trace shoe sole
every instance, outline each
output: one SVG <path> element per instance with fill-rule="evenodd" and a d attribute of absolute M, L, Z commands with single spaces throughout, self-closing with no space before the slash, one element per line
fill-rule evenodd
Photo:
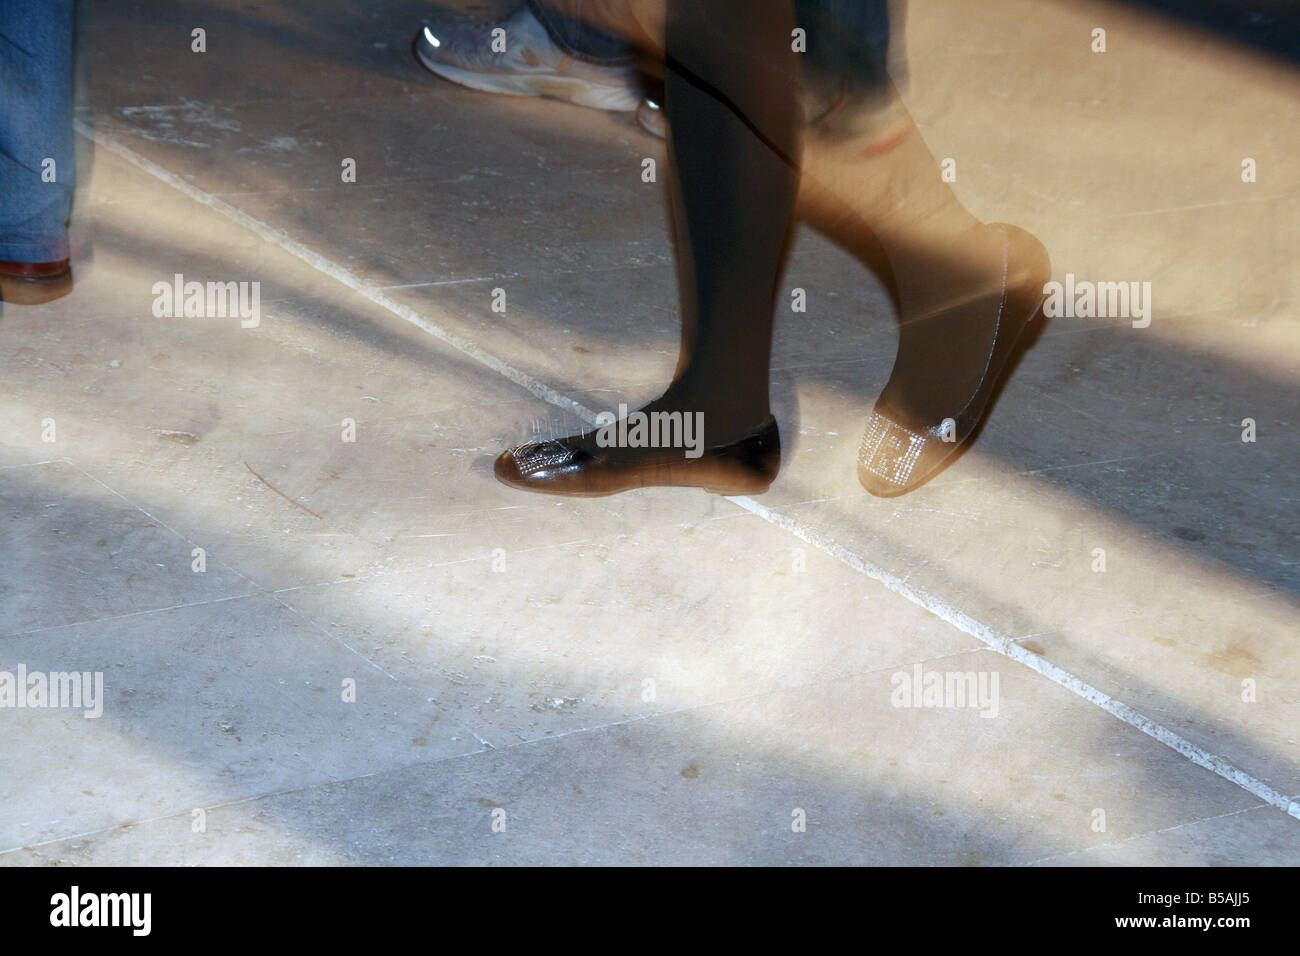
<path fill-rule="evenodd" d="M 771 488 L 772 481 L 761 483 L 757 481 L 751 484 L 728 486 L 705 485 L 690 481 L 665 481 L 595 492 L 559 490 L 536 484 L 522 483 L 497 478 L 499 482 L 514 489 L 560 497 L 601 498 L 649 488 L 695 488 L 707 493 L 727 497 L 749 496 L 763 494 Z"/>
<path fill-rule="evenodd" d="M 14 276 L 0 274 L 0 303 L 16 305 L 39 305 L 59 298 L 71 292 L 73 288 L 72 274 L 70 269 L 57 275 L 36 277 Z"/>
<path fill-rule="evenodd" d="M 589 108 L 620 112 L 636 111 L 641 99 L 640 93 L 622 86 L 603 86 L 578 77 L 568 77 L 551 74 L 530 74 L 498 75 L 477 73 L 455 67 L 429 59 L 417 40 L 415 51 L 417 58 L 426 69 L 442 78 L 461 86 L 487 93 L 550 98 Z"/>
<path fill-rule="evenodd" d="M 663 484 L 632 487 L 605 492 L 584 492 L 586 493 L 549 491 L 533 486 L 519 485 L 503 482 L 508 487 L 529 492 L 547 494 L 556 497 L 587 498 L 601 498 L 649 488 L 695 488 L 705 493 L 725 497 L 745 497 L 762 494 L 769 490 L 770 485 L 751 489 L 726 489 L 684 484 Z"/>

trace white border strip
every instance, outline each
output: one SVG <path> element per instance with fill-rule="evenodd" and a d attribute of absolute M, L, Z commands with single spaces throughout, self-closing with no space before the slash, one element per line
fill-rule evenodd
<path fill-rule="evenodd" d="M 1121 701 L 1115 699 L 927 591 L 913 585 L 793 519 L 747 497 L 731 497 L 731 501 L 760 518 L 808 543 L 977 640 L 993 651 L 1027 667 L 1182 755 L 1192 763 L 1211 771 L 1272 806 L 1300 820 L 1300 803 L 1152 720 Z M 217 197 L 205 191 L 108 136 L 75 121 L 76 132 L 203 205 L 215 211 L 400 318 L 444 342 L 542 400 L 595 425 L 596 413 L 484 350 L 472 342 L 433 323 L 418 312 L 388 296 L 382 288 Z"/>

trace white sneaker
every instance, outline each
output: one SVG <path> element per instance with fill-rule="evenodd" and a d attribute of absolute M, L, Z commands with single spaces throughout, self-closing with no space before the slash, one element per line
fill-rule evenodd
<path fill-rule="evenodd" d="M 423 66 L 447 80 L 475 90 L 512 95 L 542 96 L 594 108 L 618 111 L 635 111 L 642 97 L 637 70 L 633 65 L 603 65 L 581 60 L 566 53 L 554 44 L 544 27 L 525 5 L 504 20 L 481 22 L 460 20 L 428 21 L 415 40 L 415 54 Z"/>

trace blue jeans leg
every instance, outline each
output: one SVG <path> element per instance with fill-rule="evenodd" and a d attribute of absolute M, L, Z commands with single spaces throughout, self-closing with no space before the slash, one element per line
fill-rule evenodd
<path fill-rule="evenodd" d="M 72 118 L 74 0 L 0 0 L 0 261 L 42 262 L 62 260 L 69 256 L 67 228 L 75 179 Z"/>

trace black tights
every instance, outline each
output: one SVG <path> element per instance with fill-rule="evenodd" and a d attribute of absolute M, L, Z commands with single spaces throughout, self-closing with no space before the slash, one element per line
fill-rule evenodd
<path fill-rule="evenodd" d="M 793 19 L 790 0 L 668 0 L 665 36 L 666 64 L 664 108 L 670 131 L 670 181 L 682 322 L 681 357 L 671 386 L 651 407 L 703 413 L 706 444 L 726 443 L 763 423 L 770 414 L 768 394 L 774 299 L 798 187 L 799 135 L 797 57 L 790 44 Z"/>

